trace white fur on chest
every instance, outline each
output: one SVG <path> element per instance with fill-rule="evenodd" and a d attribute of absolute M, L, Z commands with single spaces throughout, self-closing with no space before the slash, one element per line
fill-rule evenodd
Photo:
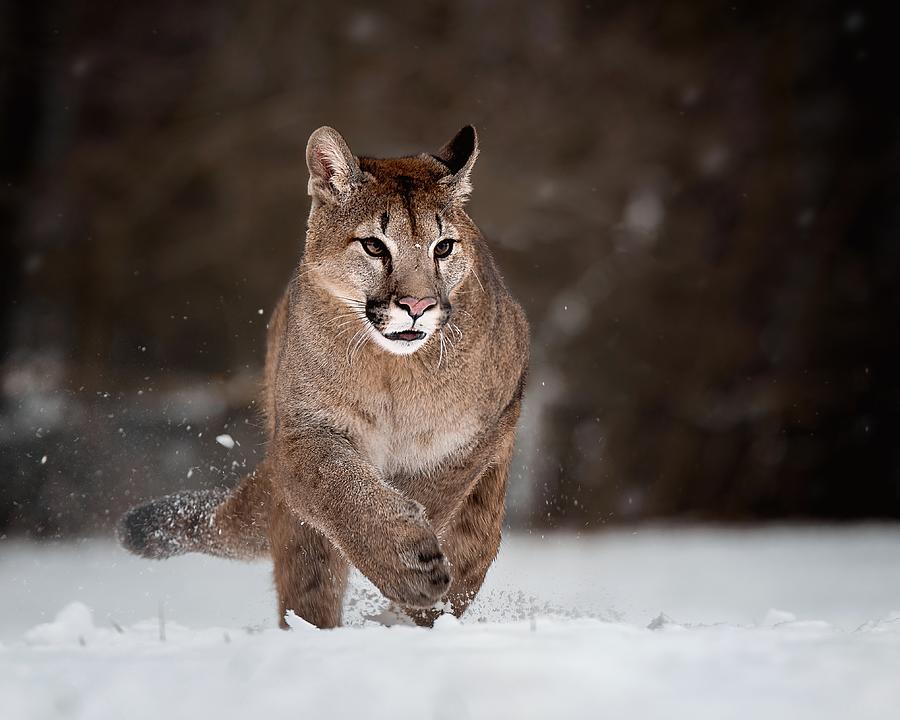
<path fill-rule="evenodd" d="M 407 418 L 401 419 L 382 414 L 373 425 L 369 425 L 360 434 L 360 445 L 368 460 L 387 477 L 398 474 L 414 474 L 431 472 L 451 456 L 471 443 L 476 434 L 476 424 L 472 417 L 448 417 L 445 423 L 422 423 L 419 419 Z"/>

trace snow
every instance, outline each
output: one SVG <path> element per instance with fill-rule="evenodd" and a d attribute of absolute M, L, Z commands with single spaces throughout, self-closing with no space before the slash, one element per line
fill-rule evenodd
<path fill-rule="evenodd" d="M 509 535 L 481 595 L 463 620 L 444 615 L 432 631 L 406 626 L 383 627 L 372 620 L 386 605 L 365 580 L 356 575 L 345 611 L 348 628 L 323 632 L 290 615 L 291 632 L 275 630 L 270 570 L 265 563 L 243 564 L 192 555 L 156 563 L 128 556 L 107 539 L 55 545 L 0 540 L 0 715 L 5 720 L 41 718 L 335 718 L 761 718 L 890 718 L 900 716 L 900 529 L 891 526 L 738 530 L 660 528 L 616 531 L 593 535 Z"/>
<path fill-rule="evenodd" d="M 94 624 L 90 608 L 79 602 L 73 602 L 62 609 L 52 622 L 40 624 L 25 633 L 25 639 L 28 644 L 35 645 L 54 645 L 71 644 L 75 642 L 82 644 L 86 643 L 87 639 L 93 639 L 97 630 Z"/>
<path fill-rule="evenodd" d="M 217 443 L 228 449 L 233 449 L 235 445 L 235 441 L 230 434 L 221 434 L 215 437 Z"/>

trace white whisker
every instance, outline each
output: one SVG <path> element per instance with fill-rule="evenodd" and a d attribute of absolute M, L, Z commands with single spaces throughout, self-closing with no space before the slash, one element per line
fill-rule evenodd
<path fill-rule="evenodd" d="M 336 333 L 334 337 L 337 339 L 341 337 L 352 330 L 353 329 L 353 325 L 348 323 L 348 327 L 345 328 Z"/>
<path fill-rule="evenodd" d="M 363 333 L 359 340 L 358 339 L 351 352 L 351 361 L 366 343 L 369 339 L 368 328 L 364 325 L 362 329 Z"/>
<path fill-rule="evenodd" d="M 347 297 L 343 296 L 335 295 L 335 297 L 341 300 L 354 305 L 365 306 L 367 301 Z"/>
<path fill-rule="evenodd" d="M 362 319 L 365 317 L 363 315 L 353 312 L 355 313 L 347 313 L 336 316 L 331 319 L 322 325 L 324 327 L 328 327 L 332 325 L 337 321 L 347 318 L 352 318 L 340 324 L 339 327 L 343 325 L 347 322 L 352 322 L 357 319 Z"/>
<path fill-rule="evenodd" d="M 448 345 L 448 366 L 449 362 L 451 356 L 449 351 L 456 351 L 455 345 L 452 340 L 449 334 L 446 337 L 446 341 Z"/>
<path fill-rule="evenodd" d="M 357 339 L 360 334 L 364 334 L 366 330 L 365 326 L 363 326 L 353 335 L 348 343 L 346 356 L 348 365 L 352 365 L 352 359 L 351 346 Z"/>
<path fill-rule="evenodd" d="M 335 337 L 340 337 L 351 329 L 356 325 L 356 320 L 350 320 L 346 321 L 334 329 L 336 333 Z"/>
<path fill-rule="evenodd" d="M 358 320 L 363 319 L 356 316 L 355 316 L 348 319 L 346 319 L 341 322 L 336 326 L 338 327 L 342 327 L 348 324 L 356 322 Z M 325 325 L 326 328 L 329 325 Z"/>

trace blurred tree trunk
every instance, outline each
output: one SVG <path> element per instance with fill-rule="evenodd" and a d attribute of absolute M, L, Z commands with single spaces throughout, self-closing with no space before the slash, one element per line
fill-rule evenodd
<path fill-rule="evenodd" d="M 26 254 L 20 229 L 28 206 L 26 198 L 33 169 L 37 159 L 37 144 L 43 121 L 41 99 L 45 69 L 39 49 L 45 33 L 45 21 L 54 3 L 28 3 L 6 0 L 0 4 L 0 46 L 4 55 L 0 75 L 0 137 L 0 360 L 8 357 L 16 344 L 14 321 L 22 302 L 20 294 Z"/>

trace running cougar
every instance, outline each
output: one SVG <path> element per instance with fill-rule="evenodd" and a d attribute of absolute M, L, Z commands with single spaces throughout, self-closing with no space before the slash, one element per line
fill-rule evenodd
<path fill-rule="evenodd" d="M 476 130 L 468 125 L 437 153 L 385 160 L 354 156 L 338 131 L 322 126 L 310 136 L 306 155 L 312 201 L 304 254 L 272 317 L 268 332 L 264 400 L 268 444 L 266 458 L 233 490 L 183 491 L 134 508 L 120 521 L 119 536 L 127 550 L 147 558 L 164 558 L 192 551 L 245 559 L 272 554 L 281 625 L 288 609 L 321 628 L 338 626 L 350 563 L 419 623 L 428 625 L 440 612 L 437 602 L 461 615 L 479 589 L 499 547 L 508 470 L 526 374 L 529 334 L 524 312 L 507 291 L 483 237 L 464 210 L 478 148 Z"/>

